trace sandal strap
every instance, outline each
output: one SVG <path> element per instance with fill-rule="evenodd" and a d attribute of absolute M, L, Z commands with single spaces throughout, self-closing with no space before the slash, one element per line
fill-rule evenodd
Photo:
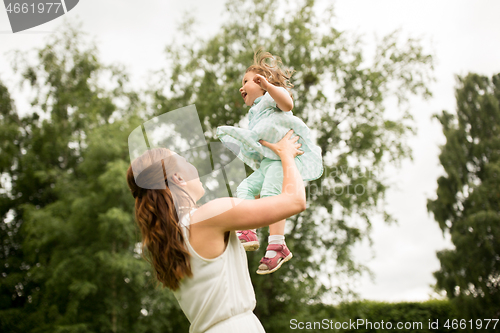
<path fill-rule="evenodd" d="M 277 260 L 286 256 L 285 252 L 284 251 L 285 245 L 283 244 L 270 244 L 267 246 L 267 250 L 277 252 L 276 256 L 272 258 L 264 257 L 260 260 L 260 263 L 263 264 L 269 265 L 273 260 Z"/>
<path fill-rule="evenodd" d="M 284 244 L 270 244 L 267 246 L 267 250 L 272 251 L 278 252 L 282 252 L 284 248 Z"/>
<path fill-rule="evenodd" d="M 274 259 L 274 258 L 263 257 L 260 261 L 261 264 L 265 264 L 269 266 L 268 264 L 270 264 L 268 263 Z"/>

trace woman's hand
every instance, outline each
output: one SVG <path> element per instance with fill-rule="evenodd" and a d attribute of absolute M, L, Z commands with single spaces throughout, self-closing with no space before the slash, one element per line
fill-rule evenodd
<path fill-rule="evenodd" d="M 258 140 L 262 145 L 269 148 L 274 152 L 281 158 L 285 156 L 290 156 L 296 157 L 297 155 L 301 155 L 305 153 L 297 148 L 301 148 L 301 144 L 297 143 L 299 136 L 295 136 L 294 138 L 290 139 L 290 138 L 294 132 L 292 128 L 280 141 L 274 144 L 263 140 Z"/>
<path fill-rule="evenodd" d="M 255 74 L 255 75 L 253 78 L 254 83 L 258 84 L 260 87 L 266 91 L 267 91 L 270 84 L 265 77 L 259 74 Z"/>

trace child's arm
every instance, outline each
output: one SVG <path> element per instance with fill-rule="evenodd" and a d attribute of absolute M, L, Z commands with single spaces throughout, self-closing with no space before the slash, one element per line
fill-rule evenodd
<path fill-rule="evenodd" d="M 287 90 L 281 87 L 275 86 L 268 82 L 266 78 L 261 75 L 256 74 L 253 79 L 255 83 L 260 84 L 261 88 L 265 90 L 269 93 L 276 103 L 279 109 L 286 112 L 293 110 L 293 101 L 290 95 Z"/>

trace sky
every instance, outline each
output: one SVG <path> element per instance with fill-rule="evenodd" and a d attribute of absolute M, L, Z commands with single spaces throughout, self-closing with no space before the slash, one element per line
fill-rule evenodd
<path fill-rule="evenodd" d="M 377 218 L 373 219 L 372 248 L 365 242 L 354 249 L 356 259 L 368 266 L 374 274 L 373 281 L 365 274 L 355 286 L 361 298 L 386 301 L 421 301 L 438 296 L 430 286 L 435 283 L 432 273 L 440 267 L 435 251 L 453 247 L 447 235 L 443 235 L 437 224 L 426 210 L 427 199 L 435 197 L 436 180 L 444 172 L 438 161 L 439 145 L 446 143 L 440 125 L 431 116 L 444 110 L 455 112 L 455 76 L 474 72 L 489 76 L 500 72 L 500 21 L 498 17 L 500 1 L 492 0 L 420 0 L 416 1 L 386 0 L 335 0 L 335 22 L 337 29 L 363 35 L 366 54 L 372 52 L 376 40 L 400 28 L 403 37 L 420 37 L 425 50 L 434 54 L 436 63 L 434 74 L 437 80 L 431 86 L 433 97 L 426 101 L 412 98 L 410 111 L 414 118 L 419 133 L 408 141 L 413 150 L 413 161 L 404 161 L 400 168 L 388 168 L 386 174 L 392 186 L 386 198 L 387 209 L 400 223 L 388 225 Z M 0 7 L 0 78 L 9 88 L 14 87 L 14 77 L 10 68 L 8 52 L 14 50 L 26 51 L 44 45 L 44 40 L 60 26 L 64 19 L 81 22 L 83 30 L 96 39 L 102 62 L 123 64 L 131 74 L 132 82 L 139 87 L 145 87 L 149 71 L 167 67 L 163 49 L 176 35 L 176 26 L 188 12 L 196 16 L 198 33 L 202 36 L 214 35 L 222 23 L 225 0 L 200 1 L 196 0 L 173 1 L 167 0 L 134 1 L 130 0 L 83 0 L 65 16 L 24 32 L 12 34 L 6 11 Z M 14 89 L 12 93 L 20 113 L 28 112 L 29 108 L 22 93 Z"/>

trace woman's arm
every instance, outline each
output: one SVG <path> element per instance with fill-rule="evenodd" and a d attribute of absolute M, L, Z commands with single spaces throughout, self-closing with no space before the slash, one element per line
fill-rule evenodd
<path fill-rule="evenodd" d="M 252 229 L 266 226 L 299 213 L 306 209 L 306 205 L 305 190 L 302 178 L 295 164 L 294 157 L 304 152 L 298 150 L 300 144 L 296 143 L 299 137 L 290 138 L 294 130 L 290 130 L 284 138 L 275 144 L 261 141 L 263 145 L 270 148 L 281 158 L 284 176 L 283 180 L 282 193 L 276 196 L 268 197 L 255 200 L 245 200 L 233 198 L 223 198 L 214 200 L 200 207 L 193 217 L 193 223 L 202 222 L 205 227 L 215 227 L 223 231 Z"/>
<path fill-rule="evenodd" d="M 265 90 L 269 93 L 276 103 L 279 109 L 286 112 L 293 110 L 293 101 L 290 95 L 286 89 L 282 87 L 275 86 L 267 81 L 267 80 L 263 75 L 256 74 L 253 79 L 255 83 L 260 84 L 261 88 Z"/>

